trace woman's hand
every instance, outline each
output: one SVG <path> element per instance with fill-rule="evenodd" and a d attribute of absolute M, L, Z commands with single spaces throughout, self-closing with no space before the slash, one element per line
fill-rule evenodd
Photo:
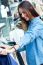
<path fill-rule="evenodd" d="M 3 44 L 5 45 L 1 45 L 0 48 L 5 49 L 9 49 L 13 47 L 8 45 L 7 45 Z"/>
<path fill-rule="evenodd" d="M 0 55 L 7 55 L 7 53 L 6 49 L 3 49 L 0 51 Z"/>
<path fill-rule="evenodd" d="M 2 47 L 1 53 L 0 51 L 0 55 L 7 55 L 9 53 L 15 52 L 19 47 L 19 45 L 10 46 L 8 45 L 2 45 L 4 46 L 0 46 L 1 49 Z"/>
<path fill-rule="evenodd" d="M 15 49 L 13 48 L 9 48 L 11 49 L 3 49 L 0 51 L 0 55 L 8 55 L 6 54 L 11 53 L 15 51 Z"/>
<path fill-rule="evenodd" d="M 2 45 L 1 47 L 0 45 L 1 50 L 0 51 L 0 55 L 8 55 L 6 54 L 11 53 L 15 51 L 14 47 L 12 46 L 6 45 Z"/>

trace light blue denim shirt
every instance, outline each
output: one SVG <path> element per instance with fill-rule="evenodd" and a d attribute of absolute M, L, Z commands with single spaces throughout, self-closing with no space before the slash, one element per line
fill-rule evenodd
<path fill-rule="evenodd" d="M 20 51 L 20 52 L 24 50 L 26 51 L 26 55 L 27 63 L 29 65 L 39 65 L 43 63 L 43 22 L 39 17 L 35 17 L 37 18 L 32 19 L 30 25 L 28 29 L 25 33 L 25 34 L 21 40 L 19 44 L 20 44 L 20 48 L 17 50 Z"/>

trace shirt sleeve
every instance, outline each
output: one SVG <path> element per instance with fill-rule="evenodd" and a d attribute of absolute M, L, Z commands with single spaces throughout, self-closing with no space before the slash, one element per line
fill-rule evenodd
<path fill-rule="evenodd" d="M 26 32 L 24 36 L 21 40 L 19 44 L 20 44 L 20 46 L 18 50 L 21 51 L 25 50 L 26 45 L 30 44 L 38 35 L 39 34 L 39 30 L 40 26 L 35 26 L 34 28 Z"/>

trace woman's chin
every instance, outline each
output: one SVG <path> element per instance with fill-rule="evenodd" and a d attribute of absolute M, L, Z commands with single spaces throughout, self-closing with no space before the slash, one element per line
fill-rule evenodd
<path fill-rule="evenodd" d="M 27 18 L 26 21 L 29 21 L 29 18 Z"/>

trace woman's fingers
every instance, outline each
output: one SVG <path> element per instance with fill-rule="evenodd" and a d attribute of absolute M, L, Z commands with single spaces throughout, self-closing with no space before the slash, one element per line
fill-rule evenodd
<path fill-rule="evenodd" d="M 7 53 L 6 49 L 3 49 L 0 53 L 0 55 L 7 55 Z"/>
<path fill-rule="evenodd" d="M 0 46 L 0 48 L 5 49 L 9 49 L 13 47 L 8 45 L 7 45 L 4 45 Z"/>

